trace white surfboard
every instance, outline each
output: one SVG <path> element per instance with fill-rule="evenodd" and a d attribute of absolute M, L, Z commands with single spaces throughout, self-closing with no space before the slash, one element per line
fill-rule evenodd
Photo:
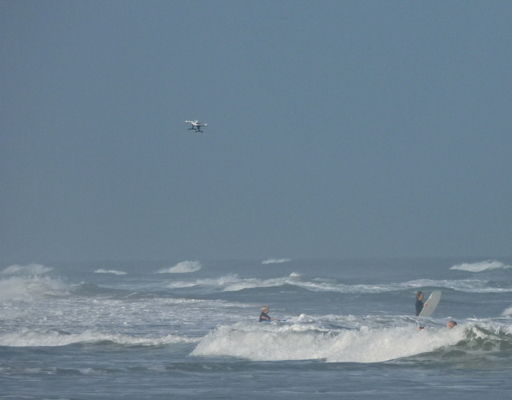
<path fill-rule="evenodd" d="M 429 297 L 419 315 L 419 316 L 424 317 L 429 317 L 432 315 L 436 308 L 441 298 L 441 291 L 434 291 Z"/>

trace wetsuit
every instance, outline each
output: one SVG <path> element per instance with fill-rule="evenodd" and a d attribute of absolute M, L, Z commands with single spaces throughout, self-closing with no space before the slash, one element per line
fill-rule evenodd
<path fill-rule="evenodd" d="M 421 300 L 417 300 L 415 304 L 416 310 L 416 316 L 419 316 L 424 306 L 424 304 Z"/>
<path fill-rule="evenodd" d="M 262 311 L 259 318 L 259 322 L 270 322 L 270 316 L 267 314 L 263 312 Z"/>

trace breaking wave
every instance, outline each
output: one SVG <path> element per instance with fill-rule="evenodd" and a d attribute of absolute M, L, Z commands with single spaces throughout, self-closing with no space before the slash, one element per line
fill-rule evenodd
<path fill-rule="evenodd" d="M 512 350 L 512 327 L 482 327 L 471 324 L 459 325 L 452 329 L 442 327 L 419 330 L 417 325 L 411 325 L 382 328 L 363 326 L 358 329 L 330 330 L 305 327 L 299 324 L 285 325 L 238 323 L 232 326 L 220 326 L 201 339 L 191 354 L 193 356 L 234 357 L 257 361 L 314 360 L 322 360 L 329 362 L 377 363 L 445 351 L 457 350 L 455 357 L 487 357 L 490 351 L 497 353 Z"/>
<path fill-rule="evenodd" d="M 53 267 L 47 267 L 43 265 L 37 264 L 30 264 L 25 266 L 19 265 L 13 265 L 6 268 L 1 274 L 14 275 L 41 275 L 49 272 L 53 270 Z"/>
<path fill-rule="evenodd" d="M 168 268 L 161 269 L 157 272 L 160 273 L 190 273 L 198 271 L 202 268 L 202 265 L 197 261 L 183 261 L 172 267 Z"/>
<path fill-rule="evenodd" d="M 107 274 L 122 275 L 126 275 L 127 273 L 122 271 L 112 270 L 99 269 L 95 271 L 94 272 L 94 273 L 103 274 Z"/>
<path fill-rule="evenodd" d="M 0 302 L 10 300 L 29 301 L 33 301 L 45 296 L 64 296 L 68 294 L 68 286 L 58 279 L 53 279 L 49 277 L 42 277 L 38 276 L 30 277 L 20 277 L 16 276 L 0 280 Z"/>
<path fill-rule="evenodd" d="M 481 272 L 490 270 L 501 269 L 511 269 L 512 267 L 504 264 L 498 261 L 492 260 L 482 262 L 474 263 L 469 263 L 471 264 L 466 263 L 455 265 L 450 268 L 452 270 L 459 270 L 471 272 Z"/>

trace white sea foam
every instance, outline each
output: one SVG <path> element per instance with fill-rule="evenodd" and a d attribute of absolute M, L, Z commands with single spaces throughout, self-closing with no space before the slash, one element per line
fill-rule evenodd
<path fill-rule="evenodd" d="M 41 275 L 51 271 L 54 267 L 47 267 L 43 265 L 39 264 L 29 264 L 24 266 L 15 264 L 17 265 L 12 265 L 6 268 L 1 274 L 16 275 Z"/>
<path fill-rule="evenodd" d="M 112 270 L 99 269 L 95 271 L 94 272 L 94 273 L 103 274 L 107 274 L 122 275 L 126 275 L 127 273 L 122 271 Z"/>
<path fill-rule="evenodd" d="M 67 294 L 68 286 L 58 279 L 52 279 L 48 277 L 43 277 L 35 276 L 33 277 L 13 277 L 0 280 L 0 301 L 12 300 L 33 301 L 42 297 L 43 296 L 62 296 Z"/>
<path fill-rule="evenodd" d="M 459 270 L 471 272 L 481 272 L 490 270 L 501 269 L 511 269 L 512 267 L 504 264 L 498 261 L 493 260 L 489 260 L 484 262 L 470 263 L 471 264 L 466 263 L 455 265 L 450 268 L 452 270 Z"/>
<path fill-rule="evenodd" d="M 111 333 L 104 333 L 88 330 L 78 334 L 65 334 L 61 332 L 54 331 L 48 332 L 39 332 L 26 329 L 20 332 L 0 334 L 0 346 L 24 347 L 33 346 L 64 346 L 79 343 L 89 343 L 102 342 L 106 341 L 124 345 L 139 345 L 152 346 L 182 343 L 194 343 L 200 339 L 194 338 L 188 338 L 170 334 L 162 337 L 141 337 Z"/>
<path fill-rule="evenodd" d="M 292 260 L 288 259 L 269 259 L 264 261 L 263 260 L 262 264 L 276 264 L 289 262 Z"/>
<path fill-rule="evenodd" d="M 278 278 L 263 280 L 255 278 L 251 278 L 239 279 L 229 284 L 224 287 L 223 291 L 227 292 L 231 292 L 243 290 L 248 289 L 264 287 L 275 287 L 282 286 L 286 284 L 295 284 L 296 277 L 289 276 L 291 277 L 286 277 Z"/>
<path fill-rule="evenodd" d="M 190 273 L 198 271 L 202 268 L 202 265 L 198 262 L 200 261 L 183 261 L 172 267 L 168 268 L 161 269 L 157 272 L 160 273 Z"/>
<path fill-rule="evenodd" d="M 381 329 L 362 328 L 357 330 L 323 331 L 300 329 L 301 325 L 277 326 L 266 324 L 249 324 L 239 323 L 232 326 L 221 326 L 204 337 L 190 355 L 197 356 L 228 356 L 258 361 L 303 360 L 320 359 L 329 362 L 348 362 L 373 363 L 402 358 L 429 352 L 445 347 L 454 345 L 464 339 L 464 329 L 426 329 L 419 332 L 416 325 Z"/>
<path fill-rule="evenodd" d="M 240 280 L 236 274 L 233 274 L 222 277 L 216 278 L 212 278 L 200 279 L 193 281 L 174 281 L 168 284 L 167 287 L 172 288 L 182 288 L 198 286 L 212 287 L 221 290 L 225 287 L 238 283 Z"/>

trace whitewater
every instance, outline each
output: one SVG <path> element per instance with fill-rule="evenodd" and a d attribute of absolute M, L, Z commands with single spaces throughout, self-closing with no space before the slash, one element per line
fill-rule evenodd
<path fill-rule="evenodd" d="M 446 396 L 457 399 L 479 399 L 486 396 L 508 400 L 512 387 L 509 379 L 512 369 L 512 259 L 397 259 L 299 260 L 277 257 L 257 260 L 185 260 L 142 262 L 115 262 L 0 265 L 0 398 L 25 399 L 164 399 L 174 398 L 247 399 L 337 398 L 394 399 L 401 395 L 411 399 Z M 441 302 L 431 318 L 415 317 L 415 293 L 419 289 L 427 295 L 434 290 L 443 291 Z M 270 316 L 282 320 L 269 323 L 257 322 L 262 306 L 270 306 Z M 451 329 L 446 326 L 451 319 L 458 325 Z"/>

